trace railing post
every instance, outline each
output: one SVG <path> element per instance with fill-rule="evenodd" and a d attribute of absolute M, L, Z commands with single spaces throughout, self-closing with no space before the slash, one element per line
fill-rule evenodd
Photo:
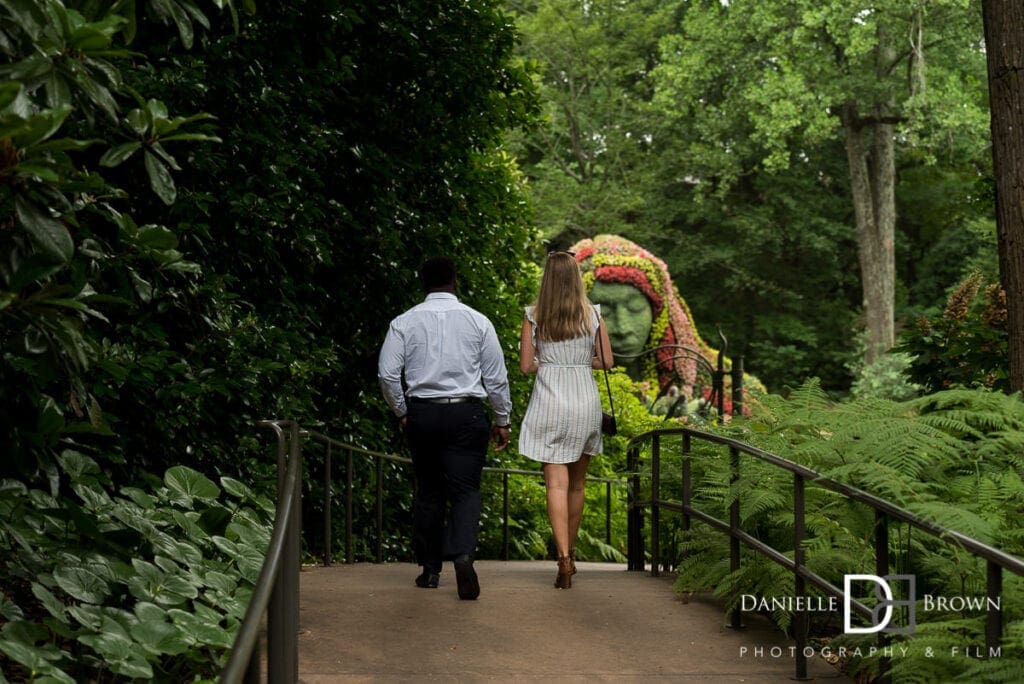
<path fill-rule="evenodd" d="M 250 656 L 244 676 L 244 680 L 245 684 L 260 684 L 262 680 L 261 664 L 263 655 L 260 649 L 261 638 L 257 635 L 254 647 Z"/>
<path fill-rule="evenodd" d="M 383 475 L 384 471 L 382 458 L 378 457 L 376 459 L 376 563 L 383 563 Z"/>
<path fill-rule="evenodd" d="M 288 638 L 289 656 L 293 676 L 291 681 L 298 682 L 298 642 L 300 607 L 301 536 L 302 532 L 302 498 L 303 474 L 301 437 L 297 421 L 292 424 L 291 458 L 295 459 L 298 476 L 295 481 L 290 522 L 291 532 L 288 547 L 289 557 L 283 565 L 287 580 L 286 589 L 290 595 L 291 612 L 289 630 L 286 636 Z"/>
<path fill-rule="evenodd" d="M 345 520 L 345 563 L 350 564 L 354 562 L 352 547 L 353 527 L 353 469 L 354 465 L 353 460 L 353 454 L 351 450 L 346 450 L 346 462 L 345 505 L 346 509 Z"/>
<path fill-rule="evenodd" d="M 692 505 L 691 447 L 691 435 L 684 431 L 682 445 L 682 524 L 683 546 L 681 553 L 681 558 L 685 558 L 689 555 L 686 547 L 690 539 L 691 517 L 688 511 Z"/>
<path fill-rule="evenodd" d="M 510 546 L 509 523 L 509 480 L 507 472 L 503 472 L 503 553 L 505 562 L 510 560 Z"/>
<path fill-rule="evenodd" d="M 714 374 L 713 383 L 713 390 L 716 400 L 716 406 L 720 420 L 724 415 L 724 353 L 720 351 L 717 358 L 717 369 Z"/>
<path fill-rule="evenodd" d="M 627 551 L 628 561 L 627 570 L 632 571 L 644 571 L 644 557 L 642 533 L 643 529 L 643 514 L 639 505 L 640 487 L 639 464 L 639 452 L 638 447 L 634 445 L 627 453 L 627 468 L 630 473 L 630 484 L 628 489 L 627 514 Z"/>
<path fill-rule="evenodd" d="M 660 574 L 660 435 L 656 433 L 652 438 L 651 514 L 651 534 L 652 566 L 651 575 L 657 578 Z"/>
<path fill-rule="evenodd" d="M 731 391 L 732 409 L 732 416 L 742 415 L 743 405 L 743 357 L 741 356 L 733 359 L 732 374 L 732 387 Z"/>
<path fill-rule="evenodd" d="M 992 658 L 997 653 L 1001 653 L 1002 625 L 1001 596 L 1002 592 L 1002 566 L 991 560 L 987 560 L 987 571 L 986 596 L 989 600 L 985 631 L 986 635 L 986 658 Z M 993 611 L 992 607 L 992 601 L 997 601 L 998 608 Z"/>
<path fill-rule="evenodd" d="M 801 573 L 806 561 L 804 544 L 806 532 L 805 525 L 805 480 L 799 473 L 793 473 L 794 537 L 794 594 L 798 602 L 806 596 L 805 580 Z M 795 680 L 808 680 L 807 669 L 807 657 L 804 652 L 806 648 L 809 625 L 809 616 L 806 608 L 796 611 L 794 623 L 794 635 L 796 644 L 795 665 Z"/>
<path fill-rule="evenodd" d="M 328 443 L 325 459 L 324 478 L 324 496 L 325 500 L 324 509 L 324 543 L 323 562 L 324 566 L 330 566 L 332 561 L 332 503 L 331 486 L 332 444 Z"/>
<path fill-rule="evenodd" d="M 285 542 L 268 610 L 267 626 L 268 634 L 268 682 L 297 681 L 297 658 L 292 657 L 297 637 L 297 615 L 298 594 L 297 586 L 293 586 L 292 574 L 297 584 L 298 569 L 294 555 L 293 535 L 295 531 L 294 520 L 297 516 L 296 506 L 301 505 L 293 499 L 293 507 L 287 511 L 288 518 L 286 526 L 288 537 Z M 280 438 L 278 453 L 278 500 L 284 499 L 285 481 L 284 475 L 288 462 L 284 440 Z M 291 422 L 287 434 L 290 459 L 298 459 L 298 424 Z M 301 494 L 301 476 L 295 486 Z"/>
<path fill-rule="evenodd" d="M 740 505 L 738 493 L 736 489 L 739 479 L 739 451 L 734 447 L 730 447 L 730 455 L 731 473 L 730 480 L 732 492 L 732 501 L 730 505 L 730 572 L 737 572 L 740 568 L 740 540 L 737 535 L 740 523 Z M 735 629 L 742 628 L 741 611 L 739 605 L 731 611 L 730 627 Z"/>
<path fill-rule="evenodd" d="M 612 541 L 611 528 L 611 482 L 605 482 L 605 511 L 606 515 L 605 520 L 605 543 L 611 545 Z"/>
<path fill-rule="evenodd" d="M 876 563 L 875 574 L 879 577 L 884 577 L 889 573 L 888 532 L 888 518 L 884 512 L 875 509 L 875 557 Z M 890 667 L 890 658 L 880 657 L 879 662 L 879 674 L 876 680 L 880 684 L 889 684 L 891 678 L 889 673 Z M 880 631 L 878 639 L 878 644 L 883 653 L 885 648 L 889 641 L 888 635 Z"/>

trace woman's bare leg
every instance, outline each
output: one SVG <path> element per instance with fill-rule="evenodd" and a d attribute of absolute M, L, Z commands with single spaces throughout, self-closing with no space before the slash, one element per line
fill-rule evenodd
<path fill-rule="evenodd" d="M 568 509 L 567 513 L 568 523 L 568 548 L 575 549 L 577 536 L 581 521 L 585 498 L 585 480 L 590 458 L 590 454 L 582 454 L 581 458 L 574 463 L 568 464 Z"/>
<path fill-rule="evenodd" d="M 570 535 L 569 498 L 569 468 L 564 464 L 554 464 L 548 463 L 543 465 L 547 499 L 547 508 L 558 557 L 568 556 Z"/>

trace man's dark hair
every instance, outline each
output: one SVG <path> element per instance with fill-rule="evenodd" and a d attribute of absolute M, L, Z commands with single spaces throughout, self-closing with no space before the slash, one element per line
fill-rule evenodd
<path fill-rule="evenodd" d="M 420 277 L 424 290 L 429 291 L 450 288 L 454 287 L 456 279 L 456 269 L 454 261 L 448 257 L 441 256 L 430 258 L 423 263 L 420 270 Z"/>

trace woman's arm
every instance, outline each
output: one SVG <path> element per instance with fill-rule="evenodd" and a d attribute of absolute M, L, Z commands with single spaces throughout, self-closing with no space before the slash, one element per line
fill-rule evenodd
<path fill-rule="evenodd" d="M 525 374 L 533 374 L 537 372 L 538 366 L 533 338 L 532 325 L 525 316 L 522 323 L 521 332 L 519 362 L 520 370 Z"/>
<path fill-rule="evenodd" d="M 607 330 L 605 325 L 603 319 L 599 318 L 599 326 L 597 334 L 600 341 L 595 347 L 596 354 L 592 360 L 592 368 L 599 370 L 604 369 L 610 369 L 614 367 L 614 358 Z"/>

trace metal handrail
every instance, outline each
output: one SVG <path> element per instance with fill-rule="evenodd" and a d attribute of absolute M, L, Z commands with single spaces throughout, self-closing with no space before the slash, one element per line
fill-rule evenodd
<path fill-rule="evenodd" d="M 298 581 L 301 558 L 299 545 L 301 492 L 301 455 L 297 424 L 291 421 L 261 421 L 260 425 L 275 430 L 278 442 L 278 503 L 269 547 L 251 598 L 233 645 L 230 657 L 219 678 L 221 684 L 255 683 L 261 681 L 260 627 L 263 615 L 267 613 L 267 643 L 268 681 L 272 683 L 298 681 Z M 289 447 L 286 459 L 286 437 Z"/>
<path fill-rule="evenodd" d="M 412 464 L 411 458 L 368 449 L 335 439 L 317 431 L 304 429 L 300 435 L 314 439 L 327 446 L 324 462 L 323 481 L 325 495 L 324 514 L 324 536 L 323 565 L 330 565 L 333 555 L 331 486 L 333 449 L 346 452 L 345 502 L 346 508 L 344 542 L 346 564 L 354 561 L 352 549 L 353 453 L 376 458 L 377 467 L 376 506 L 376 543 L 375 562 L 383 562 L 383 514 L 382 509 L 383 491 L 382 484 L 383 478 L 382 465 L 384 461 Z M 502 475 L 503 482 L 503 554 L 505 561 L 510 559 L 509 506 L 508 478 L 511 474 L 532 477 L 543 477 L 542 470 L 484 467 L 482 472 Z M 605 484 L 605 542 L 611 545 L 611 487 L 628 485 L 624 480 L 587 476 L 586 482 Z"/>
<path fill-rule="evenodd" d="M 829 478 L 811 469 L 735 439 L 688 428 L 668 428 L 649 431 L 631 439 L 627 447 L 628 468 L 631 474 L 628 532 L 628 570 L 644 570 L 643 509 L 651 508 L 651 559 L 652 575 L 657 576 L 660 562 L 660 508 L 682 513 L 683 535 L 688 535 L 693 517 L 730 536 L 730 571 L 734 572 L 740 569 L 740 542 L 794 573 L 795 596 L 804 596 L 808 582 L 829 595 L 843 598 L 843 591 L 805 567 L 805 536 L 804 483 L 810 482 L 871 507 L 875 512 L 875 570 L 879 577 L 888 574 L 888 528 L 890 519 L 904 522 L 940 539 L 956 543 L 973 555 L 987 561 L 986 598 L 997 598 L 1002 589 L 1002 573 L 1003 569 L 1024 576 L 1024 561 L 976 539 L 922 518 L 890 502 L 852 486 Z M 739 454 L 746 454 L 793 474 L 794 524 L 794 559 L 739 529 L 739 498 L 730 502 L 728 522 L 720 520 L 692 506 L 691 443 L 692 438 L 728 447 L 730 455 L 731 482 L 739 481 Z M 660 495 L 660 449 L 662 436 L 682 435 L 682 503 L 663 500 Z M 807 679 L 807 659 L 805 652 L 809 615 L 806 610 L 795 610 L 795 679 Z M 649 441 L 651 445 L 651 500 L 640 501 L 639 446 Z M 990 653 L 1000 645 L 1002 634 L 1002 606 L 988 611 L 986 622 L 986 647 Z M 862 615 L 871 616 L 871 610 L 859 601 L 849 600 L 851 607 Z M 740 610 L 738 606 L 731 613 L 731 627 L 741 627 Z M 888 660 L 880 659 L 881 679 L 887 680 Z"/>

